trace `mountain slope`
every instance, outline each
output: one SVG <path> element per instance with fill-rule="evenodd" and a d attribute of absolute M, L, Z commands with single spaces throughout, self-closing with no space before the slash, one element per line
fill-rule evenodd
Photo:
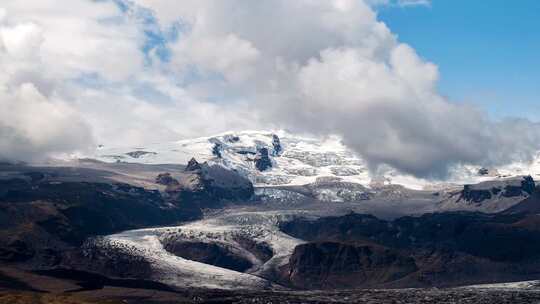
<path fill-rule="evenodd" d="M 411 189 L 443 189 L 457 185 L 470 184 L 516 176 L 530 175 L 534 177 L 540 175 L 540 160 L 538 156 L 532 164 L 518 163 L 498 168 L 483 168 L 476 166 L 457 166 L 451 169 L 447 182 L 421 179 L 399 172 L 391 168 L 383 168 L 376 175 L 369 171 L 365 161 L 342 143 L 339 137 L 317 138 L 293 134 L 283 131 L 244 131 L 242 132 L 229 132 L 213 136 L 182 140 L 174 142 L 153 144 L 142 147 L 113 147 L 101 146 L 92 157 L 107 162 L 126 162 L 150 164 L 186 164 L 193 157 L 202 162 L 218 163 L 227 168 L 235 170 L 249 178 L 256 186 L 301 185 L 330 180 L 360 184 L 367 187 L 394 184 L 402 185 Z"/>

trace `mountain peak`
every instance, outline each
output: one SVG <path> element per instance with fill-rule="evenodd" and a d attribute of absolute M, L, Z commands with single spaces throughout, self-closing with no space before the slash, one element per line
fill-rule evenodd
<path fill-rule="evenodd" d="M 195 158 L 196 157 L 192 157 L 188 163 L 185 169 L 185 171 L 197 171 L 202 169 L 200 168 L 202 168 L 200 164 Z"/>

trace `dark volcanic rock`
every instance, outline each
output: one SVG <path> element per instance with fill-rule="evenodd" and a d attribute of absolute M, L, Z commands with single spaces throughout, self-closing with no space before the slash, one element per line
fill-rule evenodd
<path fill-rule="evenodd" d="M 220 158 L 222 158 L 222 153 L 221 155 L 222 148 L 222 144 L 220 143 L 214 143 L 214 145 L 212 149 L 212 153 L 215 157 Z"/>
<path fill-rule="evenodd" d="M 418 217 L 405 217 L 390 221 L 381 220 L 371 216 L 355 214 L 339 217 L 324 218 L 314 221 L 299 220 L 283 224 L 281 228 L 285 232 L 299 238 L 311 241 L 336 240 L 347 242 L 374 242 L 392 248 L 413 248 L 433 250 L 447 250 L 458 251 L 476 256 L 493 260 L 508 262 L 540 258 L 540 230 L 527 230 L 514 225 L 524 218 L 518 215 L 488 215 L 479 213 L 459 212 L 428 214 Z"/>
<path fill-rule="evenodd" d="M 174 179 L 171 175 L 170 173 L 160 173 L 156 178 L 156 183 L 159 184 L 171 187 L 178 186 L 179 184 L 178 180 Z"/>
<path fill-rule="evenodd" d="M 511 185 L 507 185 L 504 189 L 502 195 L 506 197 L 512 197 L 521 196 L 525 194 L 531 195 L 535 190 L 535 183 L 532 177 L 531 176 L 528 176 L 524 177 L 519 186 Z"/>
<path fill-rule="evenodd" d="M 489 190 L 485 190 L 481 189 L 480 190 L 472 189 L 471 185 L 464 185 L 464 189 L 462 191 L 461 197 L 458 199 L 462 199 L 469 202 L 478 203 L 492 198 L 492 194 Z"/>
<path fill-rule="evenodd" d="M 254 190 L 253 185 L 250 180 L 241 175 L 237 172 L 230 170 L 218 165 L 205 165 L 202 168 L 201 175 L 201 179 L 205 193 L 215 200 L 227 200 L 231 201 L 244 202 L 250 199 L 254 194 Z"/>
<path fill-rule="evenodd" d="M 353 214 L 341 217 L 330 217 L 313 221 L 305 220 L 297 220 L 282 224 L 281 228 L 286 233 L 298 238 L 313 242 L 325 242 L 329 240 L 343 242 L 350 244 L 373 244 L 391 249 L 400 255 L 413 257 L 419 270 L 413 274 L 384 286 L 412 287 L 429 286 L 450 286 L 480 283 L 537 279 L 540 271 L 540 217 L 521 215 L 489 215 L 478 213 L 456 212 L 450 213 L 427 214 L 420 217 L 405 217 L 390 221 L 380 220 L 372 216 Z M 314 273 L 304 280 L 320 281 L 320 277 Z M 340 277 L 349 278 L 354 274 L 346 271 Z M 308 266 L 314 263 L 305 260 Z M 303 272 L 306 277 L 310 273 Z"/>
<path fill-rule="evenodd" d="M 129 278 L 149 278 L 152 274 L 152 268 L 149 261 L 139 254 L 134 254 L 135 249 L 122 244 L 113 244 L 106 242 L 100 237 L 96 237 L 90 239 L 81 246 L 81 250 L 69 255 L 65 264 L 69 264 L 78 268 L 110 276 Z"/>
<path fill-rule="evenodd" d="M 210 303 L 262 304 L 320 304 L 327 303 L 346 304 L 351 303 L 374 304 L 523 304 L 538 304 L 540 300 L 540 294 L 537 288 L 529 289 L 502 289 L 498 288 L 484 289 L 467 288 L 441 289 L 434 288 L 426 289 L 370 289 L 310 291 L 301 290 L 279 291 L 244 290 L 227 290 L 192 288 L 175 289 L 160 283 L 145 280 L 104 278 L 94 274 L 66 273 L 60 273 L 56 272 L 39 272 L 44 281 L 42 285 L 52 285 L 60 280 L 65 280 L 69 283 L 77 281 L 86 292 L 40 293 L 22 292 L 18 290 L 30 290 L 34 291 L 30 285 L 17 282 L 6 287 L 4 277 L 0 274 L 0 286 L 7 289 L 0 294 L 0 299 L 8 303 L 42 303 L 43 299 L 48 303 L 135 303 L 154 304 L 177 303 L 189 304 Z M 115 288 L 102 288 L 110 286 Z M 13 281 L 12 277 L 7 279 Z"/>
<path fill-rule="evenodd" d="M 240 141 L 240 138 L 237 136 L 228 134 L 224 136 L 224 140 L 230 143 L 235 143 Z"/>
<path fill-rule="evenodd" d="M 197 211 L 188 209 L 183 209 L 167 203 L 158 191 L 144 189 L 126 184 L 63 183 L 62 183 L 60 184 L 48 184 L 40 185 L 41 192 L 33 192 L 37 196 L 32 199 L 48 200 L 59 203 L 64 203 L 64 207 L 60 211 L 68 220 L 67 226 L 74 228 L 65 235 L 66 240 L 80 241 L 89 235 L 109 234 L 113 232 L 147 226 L 168 224 L 197 217 Z M 40 224 L 52 233 L 59 233 L 65 221 L 47 220 Z"/>
<path fill-rule="evenodd" d="M 157 155 L 157 153 L 156 152 L 140 151 L 131 151 L 133 152 L 124 153 L 127 155 L 133 158 L 137 158 L 136 159 L 146 155 Z"/>
<path fill-rule="evenodd" d="M 183 258 L 195 261 L 241 272 L 245 271 L 253 266 L 249 260 L 235 253 L 230 249 L 224 246 L 220 246 L 219 244 L 193 241 L 177 241 L 173 242 L 166 242 L 163 247 L 168 251 Z"/>
<path fill-rule="evenodd" d="M 374 286 L 399 279 L 418 270 L 414 260 L 389 249 L 368 245 L 356 245 L 334 242 L 320 242 L 303 244 L 296 247 L 289 261 L 290 274 L 289 279 L 294 286 L 304 288 L 345 288 Z"/>
<path fill-rule="evenodd" d="M 223 294 L 205 294 L 205 302 L 212 303 L 265 304 L 306 304 L 337 303 L 341 304 L 350 303 L 375 304 L 490 304 L 537 304 L 540 300 L 540 294 L 537 289 L 528 290 L 490 289 L 443 289 L 432 288 L 428 289 L 360 289 L 345 290 L 270 292 L 245 292 L 233 291 Z"/>
<path fill-rule="evenodd" d="M 485 176 L 483 175 L 488 175 L 489 173 L 489 169 L 485 168 L 480 168 L 478 171 L 478 175 Z"/>
<path fill-rule="evenodd" d="M 261 172 L 266 170 L 272 167 L 272 163 L 270 158 L 268 149 L 263 147 L 258 150 L 258 153 L 254 160 L 255 164 L 255 167 Z"/>
<path fill-rule="evenodd" d="M 0 260 L 10 262 L 18 262 L 25 261 L 33 257 L 35 253 L 35 250 L 22 240 L 16 239 L 8 242 L 5 246 L 0 247 Z"/>
<path fill-rule="evenodd" d="M 40 172 L 27 172 L 22 175 L 24 175 L 30 178 L 32 183 L 38 182 L 44 179 L 46 176 L 44 173 Z"/>
<path fill-rule="evenodd" d="M 224 201 L 244 202 L 250 199 L 254 194 L 253 184 L 246 178 L 235 171 L 231 170 L 219 165 L 208 165 L 208 163 L 199 164 L 193 157 L 185 170 L 187 174 L 180 182 L 180 187 L 167 189 L 169 196 L 180 202 L 194 202 L 203 208 L 210 208 L 219 207 Z"/>
<path fill-rule="evenodd" d="M 251 253 L 258 259 L 264 263 L 271 259 L 273 257 L 274 253 L 270 245 L 266 243 L 262 242 L 258 242 L 248 237 L 244 237 L 240 235 L 236 235 L 234 238 L 234 241 L 243 248 Z"/>
<path fill-rule="evenodd" d="M 237 150 L 236 153 L 243 155 L 256 155 L 256 153 L 252 151 L 248 150 Z"/>
<path fill-rule="evenodd" d="M 117 287 L 115 288 L 140 289 L 148 289 L 156 291 L 161 291 L 174 292 L 175 290 L 168 285 L 153 281 L 145 280 L 147 276 L 142 279 L 123 278 L 110 278 L 101 274 L 73 269 L 59 267 L 54 269 L 40 270 L 34 271 L 35 274 L 50 277 L 57 279 L 63 279 L 77 283 L 81 287 L 78 291 L 85 291 L 94 290 L 94 292 L 102 289 L 106 286 Z M 78 301 L 74 302 L 69 301 L 69 303 L 83 303 Z"/>
<path fill-rule="evenodd" d="M 536 189 L 530 197 L 502 212 L 508 214 L 531 214 L 533 215 L 540 214 L 540 190 Z"/>
<path fill-rule="evenodd" d="M 158 191 L 150 190 L 126 184 L 108 183 L 43 181 L 38 183 L 21 180 L 0 180 L 0 219 L 2 219 L 0 234 L 0 258 L 5 261 L 33 259 L 43 263 L 57 264 L 65 250 L 79 246 L 90 236 L 109 234 L 124 230 L 160 225 L 169 225 L 200 218 L 201 210 L 188 205 L 177 205 L 166 200 Z"/>
<path fill-rule="evenodd" d="M 473 185 L 464 185 L 463 190 L 456 193 L 457 197 L 456 202 L 464 201 L 469 204 L 474 204 L 478 205 L 490 200 L 497 201 L 498 199 L 511 198 L 517 198 L 521 197 L 525 198 L 533 193 L 535 189 L 535 183 L 531 176 L 520 178 L 516 178 L 498 181 L 489 181 Z"/>
<path fill-rule="evenodd" d="M 283 148 L 280 141 L 279 137 L 273 133 L 272 138 L 273 151 L 272 154 L 274 156 L 278 156 L 282 154 Z"/>
<path fill-rule="evenodd" d="M 191 158 L 187 165 L 185 169 L 185 171 L 196 171 L 201 170 L 201 166 L 194 157 L 192 158 Z"/>
<path fill-rule="evenodd" d="M 536 187 L 534 179 L 530 176 L 526 176 L 521 183 L 522 189 L 529 194 L 532 194 L 536 189 Z"/>

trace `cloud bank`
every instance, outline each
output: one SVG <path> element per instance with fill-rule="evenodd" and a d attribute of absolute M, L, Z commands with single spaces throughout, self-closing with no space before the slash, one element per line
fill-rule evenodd
<path fill-rule="evenodd" d="M 337 134 L 366 160 L 374 171 L 383 164 L 417 176 L 443 178 L 451 166 L 458 164 L 496 165 L 529 160 L 539 148 L 539 126 L 526 120 L 494 121 L 479 109 L 448 101 L 437 92 L 438 66 L 423 59 L 408 45 L 400 42 L 387 26 L 378 20 L 373 5 L 395 4 L 394 2 L 339 0 L 328 1 L 308 0 L 293 1 L 279 0 L 170 1 L 166 0 L 96 1 L 73 0 L 60 9 L 52 0 L 32 1 L 23 5 L 14 0 L 0 4 L 3 8 L 0 20 L 0 69 L 5 70 L 0 79 L 2 107 L 10 109 L 11 114 L 1 116 L 0 137 L 10 139 L 0 146 L 3 157 L 77 151 L 97 142 L 132 145 L 204 135 L 233 129 L 284 128 L 321 135 Z M 402 6 L 429 5 L 428 1 L 400 1 L 396 3 Z M 45 115 L 34 120 L 36 110 Z"/>

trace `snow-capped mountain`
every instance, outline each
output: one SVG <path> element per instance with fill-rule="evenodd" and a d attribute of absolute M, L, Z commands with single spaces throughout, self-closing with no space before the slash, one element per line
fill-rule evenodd
<path fill-rule="evenodd" d="M 540 156 L 531 164 L 518 163 L 499 168 L 483 168 L 475 166 L 458 166 L 452 169 L 449 179 L 443 182 L 422 179 L 387 168 L 376 174 L 370 172 L 365 161 L 342 143 L 339 137 L 335 136 L 320 138 L 296 135 L 283 131 L 268 132 L 262 131 L 244 131 L 240 132 L 229 132 L 213 136 L 182 140 L 174 142 L 152 144 L 144 147 L 117 147 L 99 146 L 94 158 L 107 162 L 127 162 L 149 164 L 186 164 L 193 156 L 200 162 L 215 163 L 239 172 L 247 177 L 257 186 L 304 185 L 324 181 L 346 182 L 360 184 L 368 188 L 390 184 L 402 185 L 411 189 L 426 189 L 433 190 L 452 187 L 454 185 L 473 184 L 485 181 L 515 176 L 530 175 L 534 177 L 540 175 Z"/>

